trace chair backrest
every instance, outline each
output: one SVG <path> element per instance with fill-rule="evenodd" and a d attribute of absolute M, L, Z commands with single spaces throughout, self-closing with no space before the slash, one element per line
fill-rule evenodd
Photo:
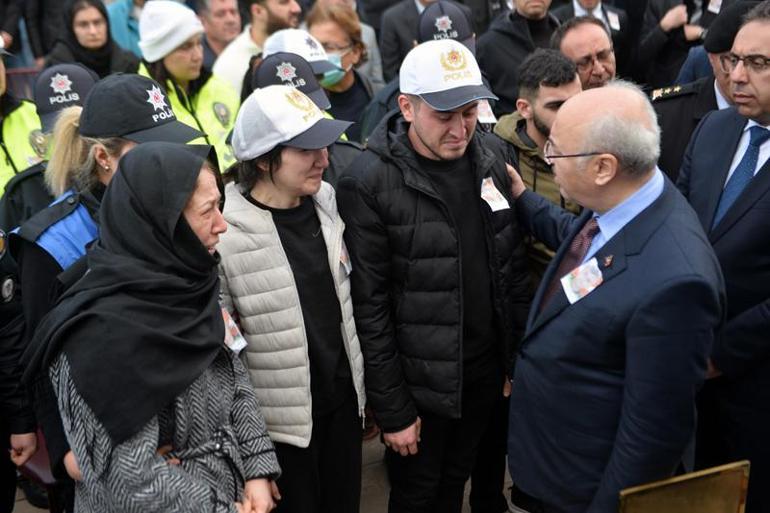
<path fill-rule="evenodd" d="M 622 490 L 620 494 L 620 513 L 744 513 L 750 466 L 749 461 L 741 461 Z"/>

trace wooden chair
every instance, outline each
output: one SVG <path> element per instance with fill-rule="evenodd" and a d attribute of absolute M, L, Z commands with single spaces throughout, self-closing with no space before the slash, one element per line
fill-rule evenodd
<path fill-rule="evenodd" d="M 749 475 L 750 461 L 740 461 L 655 482 L 625 489 L 620 494 L 620 513 L 744 513 Z"/>

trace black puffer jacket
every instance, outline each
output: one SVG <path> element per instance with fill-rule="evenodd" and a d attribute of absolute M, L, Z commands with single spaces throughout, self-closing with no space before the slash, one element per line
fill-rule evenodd
<path fill-rule="evenodd" d="M 358 333 L 365 361 L 368 398 L 380 426 L 388 433 L 401 430 L 413 422 L 420 410 L 451 418 L 461 417 L 462 369 L 462 323 L 461 256 L 454 223 L 427 175 L 419 169 L 413 151 L 408 145 L 407 124 L 397 111 L 387 116 L 369 139 L 368 148 L 339 179 L 337 189 L 338 208 L 346 224 L 345 236 L 352 262 L 352 289 Z M 515 347 L 524 330 L 530 294 L 523 242 L 512 207 L 493 212 L 483 200 L 481 205 L 488 249 L 498 332 L 504 335 L 499 346 L 499 356 L 510 370 Z M 511 206 L 510 181 L 504 163 L 510 160 L 507 144 L 496 136 L 477 131 L 469 148 L 474 164 L 479 190 L 483 179 L 489 176 Z"/>

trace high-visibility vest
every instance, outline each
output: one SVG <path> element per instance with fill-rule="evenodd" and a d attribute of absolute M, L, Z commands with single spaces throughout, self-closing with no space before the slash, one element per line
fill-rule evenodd
<path fill-rule="evenodd" d="M 222 172 L 235 162 L 232 150 L 226 143 L 226 138 L 234 126 L 236 114 L 240 105 L 240 100 L 231 85 L 219 78 L 212 75 L 201 88 L 192 97 L 188 96 L 169 79 L 165 85 L 166 93 L 172 109 L 178 120 L 206 134 L 206 137 L 193 140 L 188 144 L 209 144 L 215 146 L 218 157 L 220 169 Z M 146 66 L 142 63 L 139 69 L 139 74 L 151 78 Z"/>
<path fill-rule="evenodd" d="M 18 102 L 18 105 L 3 117 L 0 133 L 0 196 L 4 190 L 6 183 L 14 176 L 42 160 L 46 154 L 47 139 L 42 132 L 40 121 L 33 103 L 25 100 L 19 101 L 8 97 L 3 100 Z"/>

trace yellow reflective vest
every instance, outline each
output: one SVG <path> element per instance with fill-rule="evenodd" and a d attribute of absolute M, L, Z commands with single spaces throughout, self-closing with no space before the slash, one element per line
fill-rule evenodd
<path fill-rule="evenodd" d="M 179 121 L 206 134 L 206 137 L 193 140 L 188 144 L 209 144 L 215 146 L 218 157 L 220 170 L 223 171 L 236 162 L 232 150 L 226 143 L 226 139 L 234 125 L 236 115 L 240 104 L 240 100 L 230 84 L 215 76 L 211 75 L 204 84 L 193 96 L 189 96 L 180 88 L 170 80 L 164 85 L 172 110 Z M 142 62 L 139 69 L 139 74 L 152 79 L 146 67 Z"/>
<path fill-rule="evenodd" d="M 0 131 L 0 197 L 4 192 L 6 183 L 16 175 L 42 160 L 46 156 L 47 139 L 42 132 L 39 118 L 37 114 L 35 105 L 31 102 L 23 100 L 18 100 L 6 94 L 2 99 L 2 127 Z"/>

